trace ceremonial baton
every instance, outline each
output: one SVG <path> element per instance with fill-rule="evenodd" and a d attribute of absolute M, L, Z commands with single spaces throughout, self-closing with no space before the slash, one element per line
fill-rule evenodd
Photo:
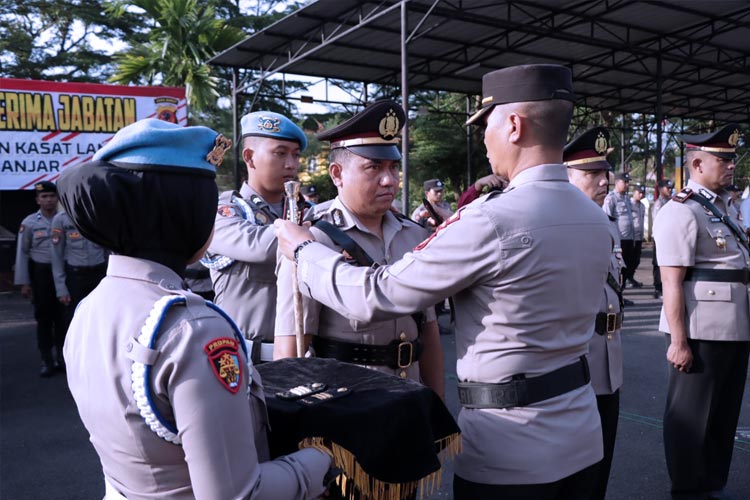
<path fill-rule="evenodd" d="M 295 324 L 295 333 L 297 357 L 303 357 L 305 353 L 304 344 L 304 325 L 303 316 L 302 299 L 297 278 L 297 263 L 293 262 L 293 288 L 294 302 Z M 284 186 L 287 202 L 287 219 L 298 225 L 301 225 L 302 219 L 297 201 L 299 197 L 300 189 L 300 182 L 296 181 L 286 181 Z"/>
<path fill-rule="evenodd" d="M 423 198 L 423 203 L 428 212 L 435 222 L 435 225 L 438 226 L 444 222 L 444 218 L 440 215 L 437 212 L 430 202 L 425 198 Z"/>

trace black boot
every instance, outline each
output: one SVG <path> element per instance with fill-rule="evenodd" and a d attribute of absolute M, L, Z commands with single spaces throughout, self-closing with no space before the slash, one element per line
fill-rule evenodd
<path fill-rule="evenodd" d="M 44 378 L 50 377 L 54 375 L 54 365 L 53 361 L 51 357 L 47 358 L 45 357 L 42 361 L 40 371 L 40 376 Z"/>

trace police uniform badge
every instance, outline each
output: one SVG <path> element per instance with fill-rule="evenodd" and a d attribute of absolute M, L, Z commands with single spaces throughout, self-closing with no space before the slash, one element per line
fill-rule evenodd
<path fill-rule="evenodd" d="M 239 390 L 242 378 L 242 365 L 239 354 L 239 346 L 237 340 L 226 337 L 213 339 L 204 346 L 204 350 L 208 356 L 212 368 L 214 373 L 224 388 L 234 394 Z"/>
<path fill-rule="evenodd" d="M 335 227 L 342 227 L 345 225 L 345 221 L 342 210 L 337 208 L 331 212 L 331 214 L 332 220 Z"/>
<path fill-rule="evenodd" d="M 728 144 L 733 147 L 736 147 L 739 141 L 739 139 L 740 133 L 738 129 L 735 129 L 729 137 L 728 140 Z"/>
<path fill-rule="evenodd" d="M 61 240 L 62 230 L 58 229 L 52 229 L 52 235 L 51 240 L 52 244 L 56 245 L 60 243 Z"/>
<path fill-rule="evenodd" d="M 269 116 L 259 116 L 257 122 L 257 126 L 260 131 L 270 133 L 280 133 L 280 124 L 281 120 L 277 118 Z"/>
<path fill-rule="evenodd" d="M 73 231 L 69 233 L 68 234 L 68 238 L 72 240 L 77 240 L 82 238 L 81 234 L 77 231 Z"/>
<path fill-rule="evenodd" d="M 217 210 L 217 214 L 223 217 L 233 217 L 237 215 L 236 209 L 231 205 L 220 205 Z"/>
<path fill-rule="evenodd" d="M 207 154 L 206 159 L 207 161 L 216 167 L 218 167 L 222 163 L 225 152 L 230 149 L 232 144 L 231 140 L 219 133 L 215 139 L 214 146 L 212 150 Z"/>
<path fill-rule="evenodd" d="M 400 128 L 399 126 L 400 124 L 399 120 L 394 110 L 390 109 L 386 114 L 380 121 L 378 130 L 380 134 L 383 139 L 389 140 L 394 138 L 398 132 Z"/>
<path fill-rule="evenodd" d="M 602 154 L 606 153 L 608 149 L 608 141 L 603 132 L 599 132 L 594 145 L 596 153 Z"/>

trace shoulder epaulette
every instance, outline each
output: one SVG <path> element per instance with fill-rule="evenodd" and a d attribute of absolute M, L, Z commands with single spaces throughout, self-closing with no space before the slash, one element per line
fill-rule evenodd
<path fill-rule="evenodd" d="M 608 215 L 606 216 L 610 219 L 609 220 L 613 222 L 617 220 L 617 217 L 611 216 L 612 215 Z"/>
<path fill-rule="evenodd" d="M 687 200 L 692 196 L 694 192 L 691 188 L 686 187 L 681 191 L 677 193 L 672 197 L 672 201 L 678 202 L 679 203 L 683 203 Z"/>

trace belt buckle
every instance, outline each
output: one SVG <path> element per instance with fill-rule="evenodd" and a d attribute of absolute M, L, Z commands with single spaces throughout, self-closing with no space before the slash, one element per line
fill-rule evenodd
<path fill-rule="evenodd" d="M 606 326 L 606 333 L 609 334 L 615 333 L 617 329 L 617 313 L 607 313 Z"/>
<path fill-rule="evenodd" d="M 414 348 L 412 342 L 407 341 L 403 341 L 398 344 L 397 351 L 397 365 L 399 369 L 408 368 L 412 363 Z M 402 363 L 402 348 L 407 347 L 408 345 L 408 362 L 405 364 Z"/>

